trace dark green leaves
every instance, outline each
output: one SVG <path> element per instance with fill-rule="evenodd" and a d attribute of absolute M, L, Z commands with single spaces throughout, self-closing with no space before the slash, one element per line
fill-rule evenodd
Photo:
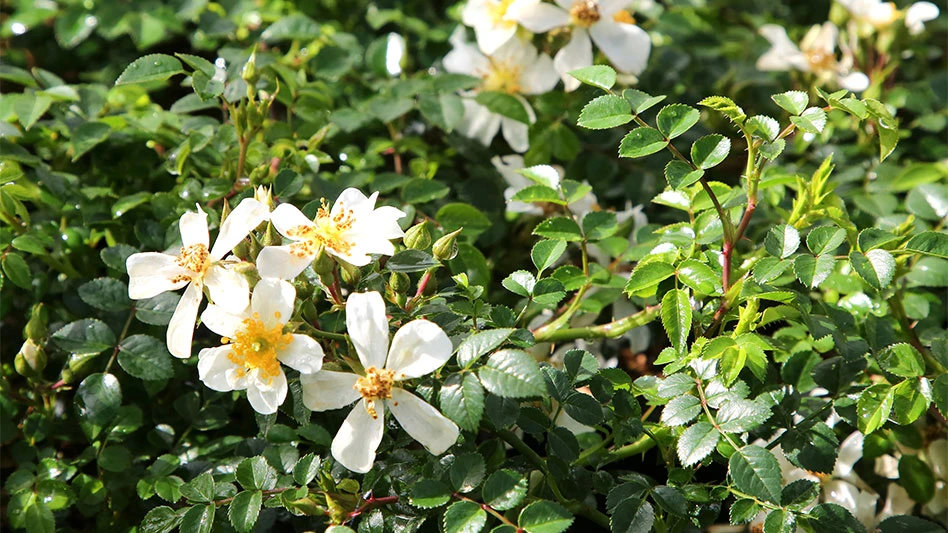
<path fill-rule="evenodd" d="M 459 363 L 463 366 L 468 366 L 478 358 L 501 345 L 515 330 L 510 327 L 479 332 L 464 339 L 458 348 L 457 358 Z M 523 278 L 515 278 L 510 284 L 516 283 L 515 289 L 520 290 L 523 287 L 520 282 L 530 284 Z M 520 296 L 525 296 L 529 294 L 529 290 Z"/>
<path fill-rule="evenodd" d="M 447 508 L 443 520 L 444 529 L 446 533 L 477 533 L 483 528 L 487 520 L 487 513 L 477 503 L 469 501 L 457 501 Z"/>
<path fill-rule="evenodd" d="M 573 219 L 566 217 L 556 217 L 543 220 L 534 230 L 533 234 L 543 237 L 574 242 L 582 241 L 583 236 L 579 227 Z"/>
<path fill-rule="evenodd" d="M 573 517 L 569 512 L 557 503 L 546 500 L 541 500 L 530 504 L 521 511 L 518 521 L 518 526 L 528 533 L 560 533 L 566 530 L 573 523 Z"/>
<path fill-rule="evenodd" d="M 165 80 L 177 74 L 182 74 L 185 72 L 179 60 L 172 56 L 161 54 L 150 54 L 142 57 L 132 62 L 122 73 L 115 82 L 116 85 L 135 84 Z"/>
<path fill-rule="evenodd" d="M 675 274 L 676 271 L 673 265 L 663 262 L 655 261 L 638 265 L 633 271 L 626 285 L 625 290 L 627 294 L 632 295 L 643 296 L 649 294 L 654 294 L 655 289 L 660 282 Z"/>
<path fill-rule="evenodd" d="M 79 355 L 86 355 L 97 354 L 115 345 L 115 335 L 105 323 L 95 319 L 84 319 L 67 324 L 52 334 L 52 340 L 60 348 L 67 352 Z"/>
<path fill-rule="evenodd" d="M 451 494 L 450 488 L 444 483 L 440 481 L 428 479 L 424 479 L 415 484 L 410 491 L 410 500 L 411 504 L 422 509 L 430 509 L 442 506 L 450 500 Z"/>
<path fill-rule="evenodd" d="M 478 374 L 485 388 L 492 393 L 502 397 L 517 398 L 540 396 L 544 395 L 546 388 L 539 368 L 535 360 L 525 352 L 518 350 L 501 350 L 492 355 L 488 360 L 485 366 L 479 369 Z"/>
<path fill-rule="evenodd" d="M 762 447 L 754 445 L 750 445 L 737 450 L 729 459 L 729 473 L 735 485 L 740 491 L 760 499 L 779 504 L 781 500 L 782 480 L 779 463 L 772 453 Z"/>
<path fill-rule="evenodd" d="M 723 162 L 729 152 L 731 144 L 729 139 L 719 134 L 712 134 L 700 138 L 692 145 L 691 152 L 692 162 L 698 167 L 702 169 L 709 169 Z"/>
<path fill-rule="evenodd" d="M 515 471 L 507 469 L 502 469 L 491 474 L 487 479 L 482 488 L 482 495 L 484 502 L 499 511 L 505 511 L 514 508 L 521 503 L 527 492 L 527 479 Z"/>
<path fill-rule="evenodd" d="M 692 169 L 691 165 L 678 159 L 674 159 L 669 162 L 665 169 L 665 177 L 672 189 L 678 190 L 696 182 L 704 175 L 704 170 L 700 168 L 696 170 Z"/>
<path fill-rule="evenodd" d="M 656 118 L 657 129 L 668 139 L 673 139 L 681 135 L 697 123 L 701 113 L 698 110 L 683 104 L 671 104 L 661 109 Z"/>
<path fill-rule="evenodd" d="M 584 216 L 582 220 L 582 229 L 588 241 L 597 241 L 608 237 L 615 233 L 617 229 L 617 219 L 615 213 L 608 211 L 591 211 Z"/>
<path fill-rule="evenodd" d="M 488 109 L 492 112 L 522 123 L 529 123 L 529 116 L 525 107 L 517 98 L 510 94 L 497 91 L 482 91 L 476 96 L 476 101 Z"/>
<path fill-rule="evenodd" d="M 100 426 L 104 425 L 114 418 L 117 413 L 122 400 L 122 392 L 117 378 L 111 374 L 96 373 L 85 378 L 79 386 L 76 398 L 76 408 L 79 415 L 86 421 L 92 424 Z"/>
<path fill-rule="evenodd" d="M 249 490 L 240 492 L 236 495 L 228 508 L 228 518 L 235 529 L 240 533 L 248 533 L 252 531 L 259 515 L 262 504 L 262 492 L 258 490 Z"/>
<path fill-rule="evenodd" d="M 674 289 L 664 295 L 661 305 L 661 315 L 662 323 L 674 348 L 680 353 L 687 352 L 687 341 L 690 331 L 692 320 L 692 310 L 688 295 L 684 290 Z"/>
<path fill-rule="evenodd" d="M 720 432 L 707 422 L 698 422 L 684 431 L 679 438 L 677 446 L 677 451 L 679 459 L 683 466 L 689 466 L 700 461 L 713 451 L 721 436 Z"/>
<path fill-rule="evenodd" d="M 904 249 L 923 254 L 948 259 L 948 234 L 931 231 L 927 231 L 914 236 L 906 244 Z"/>
<path fill-rule="evenodd" d="M 566 249 L 566 242 L 562 240 L 542 240 L 536 243 L 531 252 L 531 258 L 534 265 L 538 271 L 538 275 L 551 266 L 562 256 Z"/>
<path fill-rule="evenodd" d="M 825 254 L 816 256 L 805 254 L 801 254 L 794 259 L 793 267 L 798 279 L 807 286 L 811 288 L 815 288 L 828 278 L 835 264 L 835 260 L 832 255 Z"/>
<path fill-rule="evenodd" d="M 167 379 L 173 377 L 172 358 L 164 342 L 148 335 L 134 335 L 123 340 L 119 347 L 118 363 L 129 374 L 142 380 L 154 380 Z"/>
<path fill-rule="evenodd" d="M 627 100 L 619 96 L 611 95 L 603 95 L 592 100 L 584 107 L 578 120 L 578 125 L 590 129 L 606 129 L 628 123 L 632 120 L 631 105 Z"/>
<path fill-rule="evenodd" d="M 268 490 L 275 487 L 277 479 L 277 473 L 273 467 L 269 465 L 263 456 L 257 456 L 242 460 L 236 469 L 236 477 L 238 482 L 247 490 L 253 489 Z"/>
<path fill-rule="evenodd" d="M 622 139 L 619 149 L 619 157 L 636 158 L 643 157 L 658 152 L 667 146 L 668 142 L 660 131 L 650 127 L 640 127 L 631 131 Z"/>
<path fill-rule="evenodd" d="M 900 459 L 898 468 L 900 483 L 912 499 L 921 504 L 928 503 L 934 497 L 935 491 L 935 482 L 934 475 L 929 465 L 914 455 L 905 454 Z"/>

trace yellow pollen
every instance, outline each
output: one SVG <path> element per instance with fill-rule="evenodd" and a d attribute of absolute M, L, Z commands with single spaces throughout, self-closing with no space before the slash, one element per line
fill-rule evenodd
<path fill-rule="evenodd" d="M 569 13 L 572 24 L 580 27 L 587 28 L 600 20 L 599 5 L 597 0 L 578 0 L 571 7 Z"/>
<path fill-rule="evenodd" d="M 287 236 L 299 240 L 290 245 L 292 253 L 301 258 L 314 256 L 323 247 L 329 248 L 335 252 L 344 254 L 349 252 L 353 245 L 347 234 L 353 226 L 355 221 L 354 212 L 343 207 L 343 203 L 339 202 L 338 212 L 333 216 L 324 198 L 314 220 L 314 226 L 298 226 L 287 230 Z"/>
<path fill-rule="evenodd" d="M 209 257 L 209 252 L 207 246 L 199 243 L 183 247 L 180 252 L 179 256 L 176 260 L 177 265 L 203 276 L 211 264 Z M 179 276 L 174 281 L 179 281 L 185 276 Z"/>
<path fill-rule="evenodd" d="M 804 55 L 810 66 L 811 71 L 818 74 L 829 71 L 834 71 L 836 68 L 836 60 L 834 56 L 830 54 L 826 54 L 820 50 L 803 50 Z"/>
<path fill-rule="evenodd" d="M 521 67 L 504 62 L 492 61 L 491 61 L 490 70 L 483 77 L 482 89 L 488 91 L 498 91 L 510 94 L 519 94 L 522 89 L 520 85 Z"/>
<path fill-rule="evenodd" d="M 231 353 L 227 356 L 233 363 L 239 367 L 239 375 L 254 369 L 259 369 L 261 378 L 267 380 L 271 379 L 280 373 L 280 364 L 277 358 L 278 353 L 287 347 L 292 340 L 292 334 L 283 332 L 283 324 L 277 324 L 269 329 L 259 318 L 259 314 L 255 312 L 252 317 L 243 320 L 242 326 L 233 339 L 225 338 L 221 340 L 232 342 Z"/>
<path fill-rule="evenodd" d="M 620 10 L 613 15 L 614 21 L 621 23 L 630 24 L 635 25 L 636 21 L 632 14 L 628 11 L 624 10 Z"/>
<path fill-rule="evenodd" d="M 394 383 L 395 373 L 393 370 L 383 369 L 379 369 L 374 366 L 371 366 L 366 369 L 366 376 L 359 378 L 354 386 L 366 402 L 366 410 L 374 420 L 377 418 L 378 414 L 375 408 L 375 401 L 393 398 L 391 392 Z"/>
<path fill-rule="evenodd" d="M 488 17 L 495 26 L 500 26 L 506 28 L 512 27 L 517 24 L 515 20 L 506 19 L 507 11 L 514 0 L 499 0 L 501 1 L 488 3 L 487 7 Z"/>

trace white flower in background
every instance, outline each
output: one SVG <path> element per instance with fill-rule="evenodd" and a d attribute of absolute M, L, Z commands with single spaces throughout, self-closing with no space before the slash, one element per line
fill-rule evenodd
<path fill-rule="evenodd" d="M 935 4 L 925 1 L 913 3 L 905 12 L 904 17 L 904 22 L 908 30 L 911 35 L 919 35 L 924 31 L 925 27 L 924 23 L 936 19 L 940 14 L 940 10 Z"/>
<path fill-rule="evenodd" d="M 150 298 L 165 292 L 187 287 L 177 306 L 169 323 L 167 333 L 167 343 L 170 353 L 179 358 L 190 358 L 194 326 L 205 286 L 209 289 L 211 299 L 217 304 L 232 309 L 244 309 L 248 304 L 249 284 L 243 275 L 229 268 L 237 261 L 223 258 L 255 228 L 269 217 L 269 207 L 258 201 L 247 197 L 238 205 L 221 224 L 218 239 L 209 251 L 209 236 L 206 213 L 198 206 L 198 212 L 186 212 L 180 219 L 179 224 L 182 246 L 176 254 L 151 252 L 133 254 L 125 261 L 129 277 L 129 297 L 136 300 Z"/>
<path fill-rule="evenodd" d="M 281 363 L 304 374 L 320 371 L 324 355 L 323 348 L 309 336 L 284 332 L 293 313 L 296 293 L 293 286 L 285 281 L 266 277 L 255 285 L 250 304 L 240 311 L 211 303 L 202 315 L 202 321 L 209 329 L 222 336 L 222 346 L 200 350 L 198 367 L 200 379 L 210 388 L 217 391 L 247 390 L 247 395 L 252 407 L 261 414 L 274 414 L 286 398 L 288 389 Z"/>
<path fill-rule="evenodd" d="M 478 46 L 484 54 L 490 55 L 515 36 L 518 25 L 515 16 L 523 5 L 537 4 L 539 0 L 469 0 L 461 12 L 462 23 L 474 29 Z"/>
<path fill-rule="evenodd" d="M 925 450 L 925 457 L 935 477 L 935 494 L 933 498 L 923 506 L 923 512 L 928 515 L 934 517 L 942 516 L 948 508 L 948 440 L 944 439 L 939 439 L 930 443 Z"/>
<path fill-rule="evenodd" d="M 537 204 L 510 200 L 516 193 L 525 188 L 537 184 L 519 172 L 525 168 L 523 157 L 519 155 L 513 154 L 504 156 L 496 156 L 492 158 L 491 162 L 507 183 L 508 187 L 504 191 L 504 196 L 507 203 L 506 211 L 510 213 L 520 213 L 536 215 L 544 215 L 544 210 Z M 596 196 L 591 191 L 569 206 L 570 211 L 580 217 L 591 211 L 598 205 Z M 560 166 L 544 166 L 550 171 L 545 174 L 550 178 L 547 187 L 558 188 L 565 172 Z M 588 181 L 582 183 L 588 185 Z"/>
<path fill-rule="evenodd" d="M 483 79 L 477 91 L 499 91 L 514 96 L 524 108 L 530 124 L 536 120 L 534 111 L 522 95 L 532 95 L 546 93 L 554 87 L 558 80 L 551 58 L 545 54 L 540 54 L 532 44 L 516 39 L 511 39 L 489 56 L 485 56 L 476 46 L 463 40 L 463 34 L 455 33 L 450 40 L 455 47 L 443 59 L 444 67 L 448 72 L 473 76 Z M 514 151 L 522 153 L 529 149 L 528 124 L 493 112 L 476 101 L 472 93 L 462 100 L 465 110 L 464 116 L 457 127 L 457 131 L 488 146 L 499 130 Z"/>
<path fill-rule="evenodd" d="M 868 88 L 870 81 L 863 72 L 851 71 L 852 61 L 851 54 L 845 54 L 842 61 L 837 60 L 835 52 L 838 30 L 836 26 L 829 21 L 821 25 L 814 25 L 803 38 L 799 47 L 788 38 L 785 28 L 774 24 L 768 24 L 761 27 L 758 32 L 770 42 L 771 48 L 757 60 L 757 69 L 764 71 L 786 71 L 795 70 L 812 73 L 822 80 L 831 79 L 842 88 L 855 92 L 860 92 Z"/>
<path fill-rule="evenodd" d="M 568 28 L 571 33 L 570 41 L 555 56 L 554 65 L 568 92 L 579 88 L 580 82 L 567 73 L 573 70 L 593 65 L 592 41 L 603 52 L 616 69 L 624 73 L 638 75 L 646 66 L 650 52 L 651 43 L 649 35 L 637 25 L 626 8 L 635 2 L 631 0 L 556 0 L 556 4 L 538 3 L 521 7 L 514 15 L 519 23 L 531 31 L 541 33 L 560 28 Z"/>
<path fill-rule="evenodd" d="M 389 348 L 389 330 L 384 301 L 378 292 L 350 294 L 346 304 L 346 321 L 349 337 L 365 370 L 363 375 L 325 370 L 301 376 L 304 405 L 315 412 L 338 409 L 359 401 L 347 417 L 332 442 L 331 451 L 334 458 L 352 472 L 365 473 L 371 469 L 383 435 L 385 411 L 389 410 L 405 431 L 434 455 L 441 455 L 456 442 L 459 434 L 458 427 L 429 404 L 399 386 L 399 382 L 427 375 L 444 365 L 453 351 L 451 341 L 438 325 L 423 319 L 414 320 L 402 326 L 395 334 Z"/>
<path fill-rule="evenodd" d="M 406 214 L 393 207 L 385 206 L 376 208 L 377 191 L 368 198 L 357 189 L 349 188 L 342 192 L 330 210 L 326 203 L 319 209 L 314 220 L 310 220 L 297 208 L 290 204 L 282 204 L 273 211 L 271 218 L 273 225 L 282 236 L 293 242 L 289 245 L 264 247 L 257 259 L 257 267 L 261 277 L 271 277 L 290 280 L 296 277 L 314 260 L 321 249 L 355 266 L 364 266 L 371 261 L 370 254 L 393 255 L 395 250 L 391 240 L 402 237 L 404 233 L 396 222 Z"/>

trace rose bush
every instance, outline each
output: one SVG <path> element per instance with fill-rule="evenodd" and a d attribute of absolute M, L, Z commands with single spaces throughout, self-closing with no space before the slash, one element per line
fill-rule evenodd
<path fill-rule="evenodd" d="M 106 2 L 14 2 L 1 13 L 0 173 L 2 352 L 0 425 L 3 527 L 29 531 L 412 531 L 557 533 L 561 531 L 943 531 L 948 519 L 948 335 L 945 299 L 948 280 L 945 18 L 933 2 L 821 1 L 802 10 L 792 3 L 622 0 L 471 0 L 447 7 L 409 0 L 393 8 L 369 2 Z"/>

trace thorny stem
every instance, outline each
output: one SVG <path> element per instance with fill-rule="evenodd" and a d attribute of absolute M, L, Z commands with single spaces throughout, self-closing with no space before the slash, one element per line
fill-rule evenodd
<path fill-rule="evenodd" d="M 354 519 L 366 511 L 383 505 L 397 502 L 400 498 L 397 496 L 388 496 L 379 498 L 371 497 L 365 500 L 364 503 L 347 515 L 348 520 Z"/>
<path fill-rule="evenodd" d="M 615 338 L 634 328 L 647 324 L 659 316 L 660 304 L 650 306 L 630 316 L 604 324 L 577 328 L 555 329 L 549 328 L 552 323 L 542 327 L 533 332 L 536 342 L 550 342 L 567 341 L 582 338 L 590 339 L 595 338 Z"/>
<path fill-rule="evenodd" d="M 290 487 L 286 488 L 261 490 L 262 495 L 266 497 L 274 495 L 279 494 L 294 487 Z M 219 500 L 214 500 L 212 503 L 216 506 L 224 505 L 232 503 L 235 497 L 230 497 Z"/>

